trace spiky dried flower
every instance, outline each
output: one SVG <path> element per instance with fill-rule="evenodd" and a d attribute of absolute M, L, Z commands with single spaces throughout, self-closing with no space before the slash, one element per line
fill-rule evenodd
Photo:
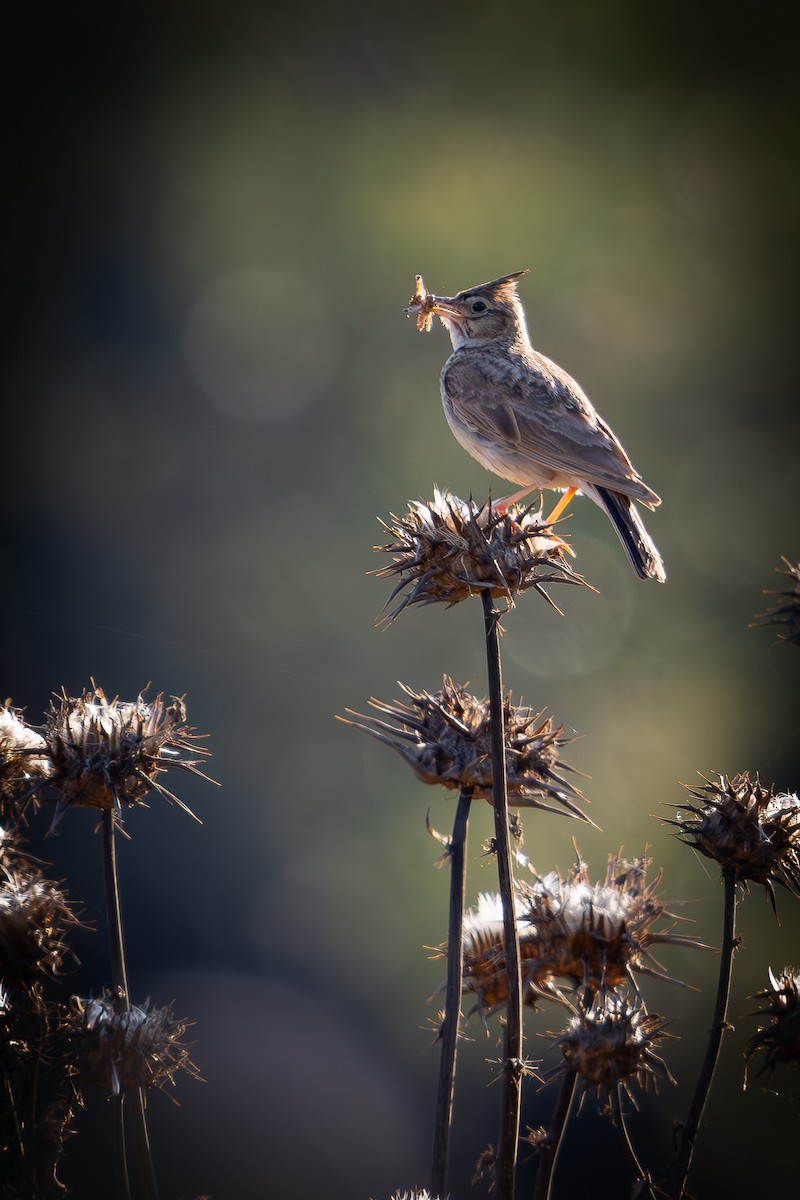
<path fill-rule="evenodd" d="M 492 802 L 491 720 L 488 699 L 479 699 L 444 675 L 442 688 L 433 694 L 423 691 L 418 693 L 400 683 L 410 703 L 395 701 L 387 704 L 371 697 L 369 704 L 391 719 L 392 724 L 373 716 L 350 712 L 357 720 L 348 722 L 395 749 L 422 782 L 456 790 L 473 788 L 476 795 Z M 513 705 L 511 691 L 504 698 L 508 801 L 511 806 L 532 807 L 558 812 L 543 800 L 555 800 L 577 819 L 588 820 L 575 803 L 586 798 L 559 773 L 574 770 L 558 756 L 561 748 L 574 739 L 562 736 L 563 726 L 554 727 L 552 719 L 528 707 Z"/>
<path fill-rule="evenodd" d="M 789 578 L 792 582 L 792 587 L 785 589 L 765 589 L 764 594 L 778 597 L 777 601 L 762 613 L 757 614 L 753 626 L 766 626 L 775 625 L 783 628 L 783 632 L 777 633 L 780 640 L 800 646 L 800 562 L 793 564 L 785 556 L 781 556 L 786 569 L 776 568 L 777 572 Z"/>
<path fill-rule="evenodd" d="M 189 1048 L 182 1040 L 190 1022 L 174 1018 L 171 1006 L 151 1006 L 149 1000 L 143 1006 L 126 1008 L 125 1001 L 108 992 L 99 999 L 72 998 L 72 1009 L 66 1020 L 65 1031 L 75 1050 L 74 1067 L 80 1081 L 109 1090 L 115 1095 L 142 1087 L 163 1089 L 167 1083 L 173 1083 L 177 1071 L 184 1070 L 197 1080 L 202 1078 L 189 1056 Z"/>
<path fill-rule="evenodd" d="M 660 870 L 649 884 L 645 878 L 651 859 L 644 857 L 630 861 L 611 854 L 604 881 L 591 884 L 586 863 L 577 861 L 565 880 L 557 870 L 531 884 L 515 881 L 515 904 L 526 1005 L 536 1006 L 540 995 L 561 996 L 556 981 L 563 981 L 586 994 L 612 989 L 627 980 L 635 985 L 635 975 L 648 975 L 678 983 L 666 974 L 650 953 L 650 947 L 660 944 L 700 947 L 697 938 L 675 935 L 671 927 L 653 928 L 660 919 L 676 919 L 666 903 L 655 895 L 661 880 Z M 464 928 L 464 986 L 477 996 L 479 1010 L 486 1014 L 506 999 L 507 987 L 501 900 L 498 894 L 481 894 L 477 909 L 466 913 Z"/>
<path fill-rule="evenodd" d="M 521 505 L 511 506 L 507 513 L 499 514 L 489 501 L 479 507 L 471 498 L 468 503 L 447 491 L 435 489 L 433 501 L 411 502 L 405 517 L 390 516 L 390 522 L 382 522 L 394 540 L 375 549 L 392 555 L 393 563 L 375 572 L 379 578 L 396 576 L 400 578 L 387 603 L 387 607 L 405 587 L 406 594 L 387 619 L 393 621 L 411 604 L 443 603 L 449 606 L 487 591 L 494 597 L 505 599 L 511 607 L 518 593 L 533 588 L 555 607 L 544 586 L 558 583 L 585 584 L 584 579 L 569 567 L 563 540 L 554 535 L 542 516 Z"/>
<path fill-rule="evenodd" d="M 707 779 L 701 789 L 689 788 L 690 794 L 700 803 L 679 807 L 678 820 L 668 819 L 666 823 L 677 827 L 682 835 L 680 840 L 718 862 L 722 869 L 731 871 L 735 880 L 746 888 L 749 882 L 762 884 L 775 908 L 774 884 L 778 884 L 800 896 L 800 801 L 796 794 L 778 793 L 761 785 L 758 776 L 752 780 L 746 772 L 730 778 L 720 774 L 718 781 Z"/>
<path fill-rule="evenodd" d="M 658 1045 L 669 1035 L 665 1033 L 665 1020 L 657 1014 L 648 1014 L 640 1001 L 631 1002 L 623 995 L 616 995 L 604 990 L 590 1008 L 579 1004 L 567 1028 L 556 1040 L 555 1044 L 561 1051 L 563 1061 L 548 1074 L 548 1081 L 572 1072 L 576 1075 L 582 1104 L 589 1092 L 594 1090 L 600 1103 L 610 1104 L 612 1114 L 618 1113 L 622 1094 L 636 1107 L 636 1100 L 631 1088 L 632 1083 L 645 1090 L 651 1084 L 656 1087 L 659 1079 L 675 1082 L 665 1062 L 656 1052 Z"/>
<path fill-rule="evenodd" d="M 425 1189 L 412 1189 L 411 1191 L 395 1192 L 390 1200 L 439 1200 Z"/>
<path fill-rule="evenodd" d="M 69 698 L 64 691 L 51 706 L 45 730 L 45 739 L 53 770 L 47 782 L 57 795 L 56 822 L 71 806 L 87 806 L 120 814 L 125 807 L 143 803 L 148 793 L 153 789 L 194 816 L 190 809 L 161 782 L 161 776 L 173 767 L 207 778 L 196 764 L 209 752 L 196 744 L 198 736 L 187 724 L 184 699 L 176 697 L 166 700 L 161 693 L 150 703 L 140 694 L 135 701 L 108 700 L 101 688 L 94 687 L 76 698 Z"/>
<path fill-rule="evenodd" d="M 543 1126 L 532 1127 L 528 1126 L 527 1134 L 523 1136 L 521 1140 L 529 1144 L 533 1149 L 535 1153 L 538 1153 L 547 1146 L 551 1145 L 553 1140 L 550 1131 Z"/>
<path fill-rule="evenodd" d="M 14 709 L 8 700 L 0 708 L 0 808 L 7 809 L 15 820 L 19 819 L 21 805 L 30 793 L 42 785 L 52 773 L 52 767 L 47 752 L 47 747 L 44 737 L 25 723 L 19 710 Z"/>
<path fill-rule="evenodd" d="M 765 1053 L 765 1061 L 758 1074 L 766 1072 L 769 1080 L 778 1065 L 788 1065 L 800 1068 L 800 970 L 787 966 L 778 977 L 769 969 L 770 987 L 757 993 L 752 998 L 766 1001 L 766 1006 L 750 1015 L 770 1017 L 770 1023 L 761 1027 L 748 1043 L 746 1051 L 746 1063 L 756 1051 Z"/>
<path fill-rule="evenodd" d="M 46 976 L 55 976 L 61 969 L 68 950 L 64 939 L 69 930 L 80 923 L 59 887 L 29 863 L 19 867 L 6 864 L 0 868 L 0 977 L 9 988 L 33 989 Z"/>

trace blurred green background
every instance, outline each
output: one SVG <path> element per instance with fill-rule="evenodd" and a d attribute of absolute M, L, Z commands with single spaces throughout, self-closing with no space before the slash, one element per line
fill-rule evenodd
<path fill-rule="evenodd" d="M 547 710 L 580 738 L 570 749 L 602 833 L 538 813 L 525 818 L 526 850 L 540 871 L 571 865 L 573 836 L 597 879 L 611 850 L 651 851 L 664 870 L 663 895 L 684 900 L 702 938 L 718 943 L 722 894 L 716 870 L 679 846 L 660 822 L 702 773 L 750 771 L 790 791 L 798 787 L 797 651 L 749 625 L 785 556 L 799 559 L 796 369 L 798 198 L 796 31 L 787 6 L 493 3 L 292 5 L 229 4 L 39 5 L 19 13 L 26 27 L 5 48 L 7 154 L 13 188 L 6 227 L 7 293 L 2 468 L 4 562 L 2 692 L 38 723 L 53 690 L 100 684 L 109 694 L 186 693 L 191 723 L 211 735 L 213 786 L 178 781 L 202 828 L 160 801 L 129 816 L 121 866 L 134 999 L 150 995 L 196 1021 L 194 1057 L 207 1083 L 180 1082 L 177 1108 L 157 1095 L 149 1109 L 163 1196 L 368 1198 L 427 1183 L 437 1058 L 430 1025 L 444 966 L 429 953 L 446 935 L 447 879 L 424 821 L 449 829 L 454 799 L 416 783 L 398 759 L 333 717 L 400 694 L 396 681 L 435 690 L 445 672 L 485 695 L 480 605 L 413 610 L 385 631 L 374 624 L 390 589 L 372 576 L 383 518 L 440 485 L 480 499 L 509 490 L 460 451 L 443 421 L 436 380 L 450 344 L 441 327 L 422 337 L 402 314 L 416 271 L 442 293 L 529 266 L 521 291 L 535 344 L 579 379 L 664 504 L 647 522 L 670 572 L 665 588 L 636 581 L 604 515 L 577 500 L 568 528 L 580 568 L 600 591 L 560 591 L 564 619 L 529 594 L 505 623 L 504 672 L 515 698 Z M 766 970 L 799 960 L 797 902 L 780 896 L 781 926 L 755 892 L 740 911 L 746 950 L 736 963 L 731 1034 L 693 1178 L 698 1196 L 743 1196 L 793 1182 L 797 1110 L 791 1075 L 741 1093 L 742 1047 L 756 1026 L 747 996 L 767 983 Z M 645 987 L 650 1007 L 673 1018 L 666 1056 L 681 1085 L 645 1102 L 631 1129 L 654 1169 L 668 1152 L 672 1116 L 685 1113 L 711 1012 L 716 957 L 677 949 L 663 953 L 667 968 L 703 990 Z M 474 1159 L 497 1132 L 500 1089 L 489 1085 L 498 1048 L 473 1017 L 457 1090 L 453 1196 L 469 1196 Z M 572 1131 L 558 1195 L 622 1196 L 616 1141 L 589 1105 Z M 102 921 L 100 842 L 89 814 L 76 814 L 42 848 L 98 926 Z M 63 1171 L 78 1196 L 107 1195 L 108 1110 L 93 1097 Z M 75 989 L 96 992 L 108 978 L 101 936 L 79 938 Z M 473 819 L 468 896 L 496 886 L 480 846 L 492 827 L 488 804 Z M 548 1055 L 539 1033 L 562 1025 L 552 1011 L 529 1024 L 529 1056 Z M 552 1096 L 529 1090 L 524 1123 L 545 1122 Z M 522 1196 L 533 1170 L 523 1152 Z"/>

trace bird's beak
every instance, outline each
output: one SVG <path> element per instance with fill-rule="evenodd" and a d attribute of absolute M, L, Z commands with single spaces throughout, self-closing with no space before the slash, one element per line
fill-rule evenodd
<path fill-rule="evenodd" d="M 449 321 L 457 323 L 464 318 L 464 314 L 456 306 L 458 302 L 453 298 L 441 297 L 427 292 L 421 276 L 416 275 L 416 289 L 404 311 L 406 315 L 415 317 L 418 331 L 430 331 L 434 314 L 438 315 L 444 324 Z"/>
<path fill-rule="evenodd" d="M 441 317 L 457 320 L 463 319 L 465 315 L 463 306 L 455 298 L 443 297 L 431 295 L 432 307 L 432 311 Z"/>

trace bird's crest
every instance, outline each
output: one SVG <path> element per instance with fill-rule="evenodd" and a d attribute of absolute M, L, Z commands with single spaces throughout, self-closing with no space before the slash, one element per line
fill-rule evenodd
<path fill-rule="evenodd" d="M 529 273 L 529 269 L 524 269 L 487 282 L 475 285 L 458 293 L 457 299 L 466 299 L 478 294 L 489 295 L 498 299 L 506 299 L 516 295 L 517 281 L 523 276 Z"/>

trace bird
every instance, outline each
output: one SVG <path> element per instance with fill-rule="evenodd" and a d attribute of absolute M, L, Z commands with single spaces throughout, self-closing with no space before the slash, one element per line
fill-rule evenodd
<path fill-rule="evenodd" d="M 405 311 L 417 317 L 417 328 L 429 330 L 435 313 L 451 337 L 452 352 L 439 374 L 441 399 L 448 424 L 459 444 L 486 469 L 523 487 L 492 506 L 501 514 L 535 490 L 552 489 L 563 493 L 547 520 L 554 523 L 577 493 L 587 496 L 606 512 L 638 577 L 666 581 L 665 565 L 638 512 L 637 503 L 653 511 L 661 502 L 659 496 L 642 480 L 617 437 L 593 406 L 583 389 L 566 371 L 532 347 L 524 312 L 517 290 L 518 280 L 529 272 L 525 269 L 466 289 L 448 297 L 428 293 L 421 276 L 416 276 L 416 290 Z"/>

